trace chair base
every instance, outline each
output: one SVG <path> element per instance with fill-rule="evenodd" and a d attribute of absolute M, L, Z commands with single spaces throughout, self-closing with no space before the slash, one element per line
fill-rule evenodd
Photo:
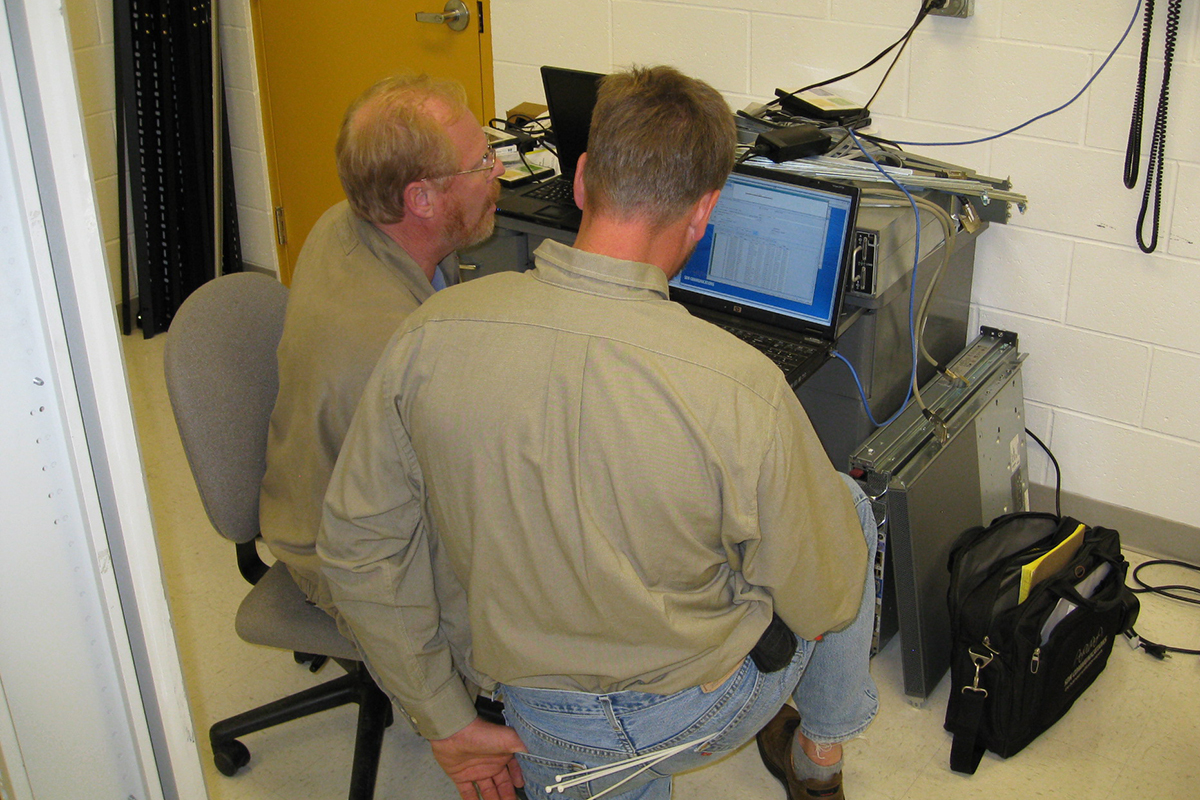
<path fill-rule="evenodd" d="M 349 800 L 372 800 L 377 776 L 384 731 L 393 721 L 391 701 L 376 685 L 362 663 L 354 662 L 348 674 L 333 680 L 221 721 L 210 727 L 209 736 L 217 769 L 226 776 L 232 776 L 251 759 L 249 750 L 239 741 L 238 737 L 353 702 L 360 704 L 349 794 Z"/>

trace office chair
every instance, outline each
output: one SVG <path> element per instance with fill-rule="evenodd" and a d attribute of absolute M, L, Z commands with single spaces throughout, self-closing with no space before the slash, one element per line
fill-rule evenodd
<path fill-rule="evenodd" d="M 221 773 L 230 777 L 249 761 L 250 753 L 237 737 L 351 702 L 360 704 L 349 799 L 369 800 L 373 797 L 384 730 L 393 720 L 390 700 L 372 681 L 353 643 L 339 634 L 333 618 L 308 602 L 281 561 L 268 568 L 259 557 L 255 542 L 259 535 L 259 487 L 264 474 L 268 425 L 278 389 L 276 351 L 281 336 L 288 289 L 271 277 L 254 273 L 231 273 L 204 284 L 184 301 L 171 324 L 163 358 L 167 388 L 184 449 L 204 507 L 216 532 L 235 543 L 239 571 L 253 585 L 238 609 L 235 626 L 239 637 L 248 642 L 294 651 L 296 662 L 310 663 L 313 671 L 329 656 L 347 669 L 347 675 L 213 724 L 209 734 L 216 766 Z"/>

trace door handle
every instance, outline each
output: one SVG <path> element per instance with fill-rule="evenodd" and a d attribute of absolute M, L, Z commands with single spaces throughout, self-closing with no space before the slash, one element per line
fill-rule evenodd
<path fill-rule="evenodd" d="M 445 24 L 453 31 L 462 31 L 468 26 L 470 18 L 470 11 L 462 0 L 447 0 L 442 13 L 424 12 L 416 12 L 416 21 L 423 23 L 436 24 Z"/>

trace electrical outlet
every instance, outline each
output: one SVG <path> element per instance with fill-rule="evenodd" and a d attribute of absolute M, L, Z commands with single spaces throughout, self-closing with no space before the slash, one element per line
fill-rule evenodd
<path fill-rule="evenodd" d="M 930 14 L 943 16 L 964 18 L 972 16 L 974 12 L 974 0 L 946 0 L 941 8 L 937 8 L 931 9 Z"/>

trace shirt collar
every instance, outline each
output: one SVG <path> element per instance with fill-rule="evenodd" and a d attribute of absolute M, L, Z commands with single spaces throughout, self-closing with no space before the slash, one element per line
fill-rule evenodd
<path fill-rule="evenodd" d="M 665 273 L 658 267 L 651 264 L 623 260 L 580 250 L 547 238 L 536 250 L 537 262 L 535 277 L 545 282 L 571 289 L 621 298 L 643 299 L 646 294 L 668 300 L 668 283 Z"/>
<path fill-rule="evenodd" d="M 411 293 L 420 303 L 429 298 L 437 289 L 433 286 L 420 267 L 401 246 L 372 223 L 359 217 L 350 210 L 347 202 L 343 201 L 346 206 L 345 218 L 347 222 L 345 245 L 348 251 L 358 245 L 365 246 L 379 262 L 390 268 L 407 286 Z M 437 268 L 441 273 L 446 285 L 459 283 L 459 261 L 457 253 L 452 253 L 440 262 Z"/>

